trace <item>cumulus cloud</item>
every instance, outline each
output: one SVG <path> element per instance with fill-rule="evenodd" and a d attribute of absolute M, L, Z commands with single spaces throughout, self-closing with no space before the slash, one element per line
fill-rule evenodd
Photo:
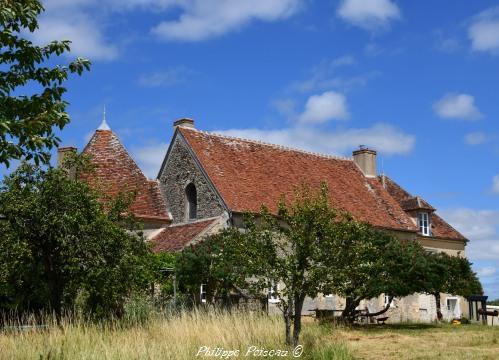
<path fill-rule="evenodd" d="M 458 208 L 441 211 L 442 217 L 463 234 L 470 240 L 466 250 L 469 257 L 474 260 L 495 260 L 499 261 L 499 211 L 489 210 L 478 210 L 467 208 Z"/>
<path fill-rule="evenodd" d="M 239 29 L 253 20 L 267 21 L 274 21 L 287 18 L 296 13 L 299 9 L 301 4 L 301 0 L 254 0 L 250 1 L 244 0 L 194 0 L 190 1 L 177 1 L 175 5 L 181 9 L 181 13 L 176 20 L 163 21 L 151 31 L 159 37 L 167 40 L 196 41 L 203 40 L 222 35 L 230 31 Z"/>
<path fill-rule="evenodd" d="M 148 87 L 154 87 L 169 86 L 184 82 L 191 76 L 193 72 L 189 69 L 183 66 L 177 67 L 172 67 L 162 71 L 158 71 L 153 73 L 144 74 L 139 77 L 138 82 L 141 86 Z"/>
<path fill-rule="evenodd" d="M 46 44 L 54 40 L 71 40 L 71 55 L 87 57 L 96 60 L 114 60 L 118 55 L 118 50 L 116 46 L 106 41 L 102 32 L 97 24 L 91 19 L 83 15 L 73 15 L 69 17 L 65 16 L 50 15 L 48 16 L 42 16 L 39 22 L 39 29 L 28 35 L 36 44 Z"/>
<path fill-rule="evenodd" d="M 42 44 L 54 40 L 72 40 L 72 55 L 89 57 L 93 60 L 112 60 L 118 57 L 120 45 L 126 39 L 110 40 L 106 35 L 107 27 L 112 25 L 116 17 L 124 13 L 139 10 L 147 12 L 153 12 L 158 17 L 166 18 L 167 14 L 179 12 L 178 19 L 160 21 L 150 30 L 162 39 L 171 40 L 197 41 L 219 36 L 231 31 L 237 30 L 254 20 L 271 22 L 290 17 L 300 9 L 303 0 L 138 0 L 44 0 L 44 5 L 47 11 L 40 16 L 40 29 L 28 35 L 37 43 Z"/>
<path fill-rule="evenodd" d="M 435 112 L 439 117 L 447 119 L 476 120 L 483 116 L 476 106 L 474 97 L 468 94 L 460 94 L 448 93 L 435 103 L 434 102 L 433 108 Z"/>
<path fill-rule="evenodd" d="M 299 117 L 299 121 L 302 123 L 309 123 L 318 124 L 327 122 L 334 119 L 337 120 L 343 120 L 349 118 L 349 113 L 347 109 L 347 103 L 344 95 L 333 91 L 328 91 L 318 95 L 313 95 L 308 98 L 304 112 Z"/>
<path fill-rule="evenodd" d="M 132 157 L 136 160 L 139 166 L 146 176 L 151 179 L 155 179 L 157 177 L 159 169 L 162 163 L 167 151 L 168 145 L 165 143 L 152 143 L 142 146 L 136 146 L 131 148 Z"/>
<path fill-rule="evenodd" d="M 352 150 L 362 144 L 376 149 L 380 152 L 389 155 L 399 155 L 411 152 L 415 144 L 415 137 L 387 124 L 380 123 L 368 128 L 358 128 L 338 129 L 334 131 L 329 131 L 312 127 L 307 127 L 299 126 L 281 129 L 272 130 L 252 129 L 241 129 L 219 130 L 213 132 L 226 135 L 258 140 L 311 151 L 336 155 L 350 156 Z"/>
<path fill-rule="evenodd" d="M 344 20 L 356 26 L 370 31 L 388 28 L 390 21 L 402 18 L 400 10 L 396 4 L 389 0 L 343 0 L 337 10 L 337 15 Z"/>
<path fill-rule="evenodd" d="M 468 36 L 471 41 L 472 50 L 480 52 L 487 52 L 495 54 L 499 51 L 499 5 L 486 10 L 473 17 L 468 28 Z"/>

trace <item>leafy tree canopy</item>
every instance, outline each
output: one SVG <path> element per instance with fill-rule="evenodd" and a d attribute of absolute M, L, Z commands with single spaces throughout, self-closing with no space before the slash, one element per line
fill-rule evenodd
<path fill-rule="evenodd" d="M 9 166 L 11 159 L 33 159 L 36 164 L 49 162 L 49 150 L 60 143 L 53 131 L 54 126 L 61 129 L 70 121 L 65 111 L 67 102 L 62 99 L 66 89 L 63 84 L 71 73 L 81 74 L 91 66 L 87 59 L 78 58 L 66 66 L 52 65 L 54 57 L 70 51 L 70 40 L 55 41 L 43 46 L 38 46 L 23 37 L 24 33 L 37 31 L 38 25 L 37 17 L 45 10 L 39 0 L 0 0 L 0 163 Z"/>
<path fill-rule="evenodd" d="M 132 219 L 124 214 L 128 204 L 120 198 L 108 205 L 105 211 L 97 193 L 81 182 L 69 179 L 67 170 L 51 168 L 47 170 L 24 163 L 12 174 L 5 178 L 0 187 L 0 212 L 3 216 L 0 235 L 0 309 L 35 310 L 50 310 L 59 315 L 64 308 L 72 308 L 77 297 L 91 313 L 102 315 L 109 314 L 121 315 L 125 299 L 132 291 L 145 288 L 152 280 L 154 263 L 148 246 L 141 237 L 123 229 L 131 227 Z"/>

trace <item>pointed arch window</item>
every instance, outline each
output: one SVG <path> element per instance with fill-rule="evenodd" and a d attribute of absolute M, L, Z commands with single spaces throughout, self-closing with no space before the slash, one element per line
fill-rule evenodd
<path fill-rule="evenodd" d="M 193 183 L 189 183 L 186 188 L 185 190 L 186 196 L 187 212 L 187 216 L 188 220 L 193 220 L 197 218 L 197 191 L 195 186 Z"/>

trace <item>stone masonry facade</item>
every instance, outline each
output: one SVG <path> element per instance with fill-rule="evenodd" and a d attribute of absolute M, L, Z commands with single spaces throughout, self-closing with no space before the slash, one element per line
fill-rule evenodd
<path fill-rule="evenodd" d="M 167 162 L 159 175 L 160 186 L 168 205 L 174 223 L 182 223 L 187 221 L 185 189 L 189 183 L 193 183 L 197 191 L 197 219 L 203 219 L 210 218 L 222 215 L 224 212 L 224 207 L 218 195 L 214 192 L 207 179 L 194 160 L 185 143 L 181 136 L 177 136 L 171 147 Z"/>

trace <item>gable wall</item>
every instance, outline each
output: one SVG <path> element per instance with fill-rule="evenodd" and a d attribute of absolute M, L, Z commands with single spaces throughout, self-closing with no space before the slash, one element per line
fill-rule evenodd
<path fill-rule="evenodd" d="M 159 177 L 160 185 L 162 191 L 168 203 L 168 208 L 172 215 L 173 219 L 173 223 L 181 223 L 186 221 L 186 207 L 185 188 L 191 181 L 196 186 L 198 207 L 197 212 L 197 218 L 201 219 L 219 216 L 224 213 L 224 208 L 221 201 L 218 196 L 212 189 L 209 182 L 192 157 L 185 142 L 180 136 L 176 136 L 167 158 L 166 163 Z"/>

